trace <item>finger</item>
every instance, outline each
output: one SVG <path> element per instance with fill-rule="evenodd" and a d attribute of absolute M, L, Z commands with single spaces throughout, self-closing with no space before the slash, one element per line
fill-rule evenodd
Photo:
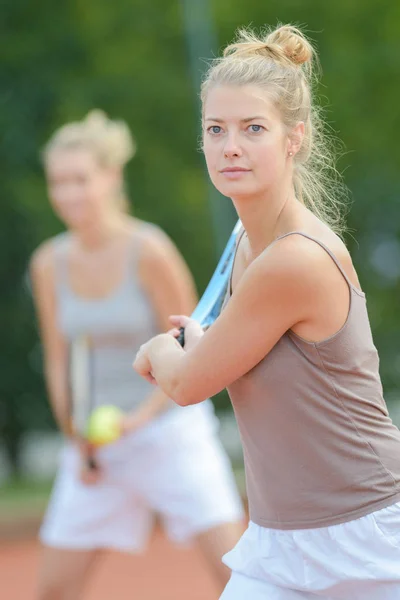
<path fill-rule="evenodd" d="M 144 369 L 143 368 L 143 364 L 139 356 L 136 356 L 135 360 L 133 362 L 132 366 L 135 371 L 140 375 L 144 377 L 145 375 Z"/>
<path fill-rule="evenodd" d="M 147 371 L 149 366 L 149 362 L 146 356 L 143 351 L 139 349 L 134 359 L 133 363 L 133 367 L 137 372 L 141 371 Z M 139 373 L 142 374 L 141 372 Z"/>
<path fill-rule="evenodd" d="M 133 363 L 133 369 L 141 376 L 154 385 L 156 383 L 154 378 L 150 370 L 151 366 L 147 358 L 142 356 L 138 354 L 135 359 Z"/>
<path fill-rule="evenodd" d="M 139 374 L 144 376 L 147 371 L 148 373 L 148 362 L 143 355 L 142 355 L 138 352 L 133 362 L 133 369 L 139 373 Z"/>
<path fill-rule="evenodd" d="M 176 328 L 172 328 L 167 332 L 168 334 L 173 336 L 174 337 L 178 337 L 180 333 L 180 330 Z"/>
<path fill-rule="evenodd" d="M 185 315 L 171 315 L 169 318 L 170 322 L 176 327 L 178 328 L 182 327 L 186 327 L 189 322 L 191 321 L 190 317 L 189 317 Z"/>
<path fill-rule="evenodd" d="M 190 319 L 185 328 L 187 332 L 188 331 L 189 331 L 193 334 L 200 335 L 201 337 L 204 333 L 204 331 L 200 324 L 196 321 L 192 319 Z"/>

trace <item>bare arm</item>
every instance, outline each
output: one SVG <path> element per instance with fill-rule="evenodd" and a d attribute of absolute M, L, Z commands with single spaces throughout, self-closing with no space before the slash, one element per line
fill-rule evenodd
<path fill-rule="evenodd" d="M 217 393 L 250 370 L 264 358 L 287 330 L 305 323 L 313 323 L 327 297 L 332 294 L 331 280 L 343 279 L 327 255 L 305 240 L 287 238 L 269 249 L 257 258 L 247 269 L 238 283 L 231 299 L 221 315 L 194 347 L 186 353 L 171 336 L 162 335 L 155 338 L 139 352 L 135 365 L 137 371 L 149 379 L 153 378 L 164 391 L 179 404 L 184 405 L 197 403 Z M 327 319 L 323 313 L 318 320 Z M 342 281 L 343 290 L 348 286 Z"/>
<path fill-rule="evenodd" d="M 52 242 L 47 242 L 36 250 L 32 257 L 30 265 L 30 272 L 33 290 L 33 296 L 37 314 L 40 333 L 44 354 L 44 368 L 46 384 L 49 398 L 53 413 L 59 428 L 68 435 L 72 434 L 68 413 L 68 384 L 67 361 L 67 345 L 58 328 L 56 317 L 55 270 Z"/>
<path fill-rule="evenodd" d="M 122 420 L 122 433 L 129 433 L 137 430 L 145 426 L 163 413 L 169 408 L 171 407 L 171 399 L 159 388 L 155 388 L 154 392 L 137 408 L 125 415 Z"/>
<path fill-rule="evenodd" d="M 191 313 L 195 307 L 197 296 L 192 276 L 183 258 L 168 236 L 156 228 L 143 242 L 142 250 L 139 267 L 139 276 L 142 284 L 153 306 L 161 331 L 167 331 L 171 326 L 169 319 L 170 314 Z M 130 431 L 146 424 L 163 412 L 171 405 L 171 400 L 161 389 L 155 389 L 154 393 L 137 409 L 127 415 L 124 421 L 124 430 Z"/>
<path fill-rule="evenodd" d="M 144 240 L 139 269 L 139 276 L 143 286 L 147 292 L 154 308 L 161 331 L 165 331 L 170 328 L 169 315 L 174 314 L 190 314 L 195 307 L 197 300 L 197 295 L 193 279 L 189 269 L 182 256 L 168 236 L 160 230 L 156 229 Z"/>

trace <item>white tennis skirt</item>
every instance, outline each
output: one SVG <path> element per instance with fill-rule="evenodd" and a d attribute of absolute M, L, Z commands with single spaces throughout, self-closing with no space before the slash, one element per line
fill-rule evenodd
<path fill-rule="evenodd" d="M 220 600 L 317 600 L 321 598 L 328 600 L 400 600 L 400 502 L 391 506 L 350 522 L 323 528 L 289 531 L 264 528 L 252 522 L 234 549 L 224 556 L 223 562 L 232 570 L 232 576 Z"/>
<path fill-rule="evenodd" d="M 242 521 L 244 512 L 229 460 L 216 433 L 217 422 L 212 411 L 212 405 L 200 405 L 194 410 L 190 407 L 171 411 L 140 430 L 99 450 L 98 458 L 103 470 L 103 478 L 95 485 L 89 486 L 82 483 L 79 477 L 80 459 L 76 448 L 70 443 L 62 453 L 60 466 L 48 509 L 40 533 L 40 538 L 47 546 L 75 550 L 87 550 L 107 548 L 128 552 L 141 552 L 146 545 L 152 530 L 154 512 L 160 516 L 168 536 L 175 542 L 184 543 L 215 526 L 234 521 Z"/>

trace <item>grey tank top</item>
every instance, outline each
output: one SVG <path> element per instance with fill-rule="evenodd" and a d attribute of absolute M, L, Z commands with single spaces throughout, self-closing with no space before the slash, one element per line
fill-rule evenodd
<path fill-rule="evenodd" d="M 154 392 L 154 387 L 135 372 L 131 366 L 135 355 L 141 345 L 160 332 L 149 300 L 142 288 L 136 273 L 140 252 L 140 236 L 133 235 L 130 251 L 127 257 L 124 277 L 119 286 L 104 298 L 88 299 L 76 295 L 69 284 L 67 261 L 71 238 L 67 232 L 54 238 L 54 247 L 56 266 L 56 277 L 57 317 L 59 329 L 69 342 L 81 334 L 90 336 L 92 344 L 93 386 L 92 405 L 96 406 L 106 404 L 113 404 L 124 410 L 134 409 Z M 154 227 L 147 224 L 140 227 Z"/>
<path fill-rule="evenodd" d="M 251 520 L 260 526 L 277 529 L 305 529 L 332 525 L 356 519 L 400 500 L 400 433 L 390 419 L 382 393 L 378 356 L 372 337 L 364 294 L 352 284 L 337 259 L 323 243 L 301 232 L 292 232 L 286 235 L 301 235 L 320 245 L 332 258 L 349 286 L 350 306 L 346 322 L 336 334 L 320 342 L 307 342 L 290 330 L 283 335 L 266 357 L 245 375 L 233 383 L 228 390 L 235 412 L 243 445 L 250 516 Z"/>

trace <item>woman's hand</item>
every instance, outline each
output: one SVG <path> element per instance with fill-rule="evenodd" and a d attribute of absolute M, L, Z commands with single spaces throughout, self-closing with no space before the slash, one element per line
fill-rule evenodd
<path fill-rule="evenodd" d="M 202 336 L 204 335 L 204 331 L 198 322 L 184 315 L 174 315 L 169 318 L 171 323 L 174 327 L 169 333 L 173 335 L 174 337 L 178 337 L 180 333 L 180 329 L 183 328 L 184 330 L 184 349 L 187 351 L 194 347 Z"/>
<path fill-rule="evenodd" d="M 179 404 L 179 389 L 181 375 L 180 370 L 183 358 L 185 359 L 186 352 L 175 338 L 180 333 L 175 328 L 172 332 L 158 335 L 145 344 L 141 346 L 134 361 L 133 366 L 137 373 L 150 382 L 158 386 L 166 396 Z M 189 346 L 194 344 L 198 339 L 200 334 L 198 325 L 192 325 L 191 320 L 187 318 L 180 317 L 174 320 L 179 325 L 187 324 L 189 329 Z"/>
<path fill-rule="evenodd" d="M 154 346 L 159 344 L 164 340 L 168 339 L 170 343 L 170 334 L 161 334 L 154 337 L 140 347 L 136 355 L 133 365 L 134 370 L 152 384 L 156 384 L 156 381 L 152 373 L 152 367 L 151 362 L 149 356 L 150 351 Z"/>
<path fill-rule="evenodd" d="M 95 459 L 95 450 L 93 446 L 84 439 L 78 439 L 78 445 L 80 457 L 79 475 L 80 479 L 84 484 L 89 485 L 93 485 L 97 483 L 102 477 L 102 470 L 99 466 L 97 460 L 95 468 L 89 466 L 89 459 Z"/>

